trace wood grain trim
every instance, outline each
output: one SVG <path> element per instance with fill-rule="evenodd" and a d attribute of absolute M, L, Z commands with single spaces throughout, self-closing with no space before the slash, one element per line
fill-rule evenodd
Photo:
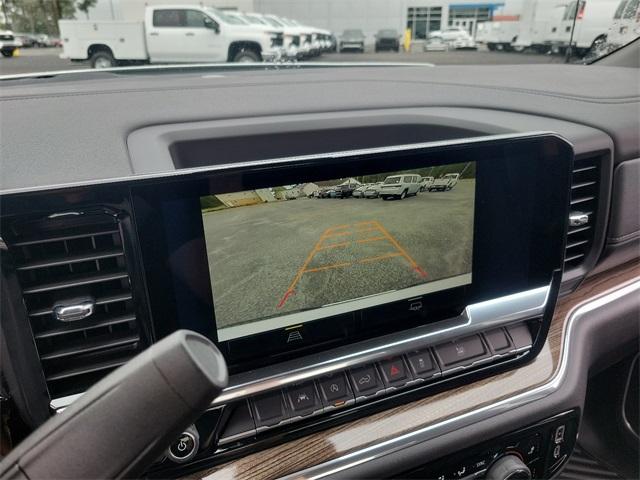
<path fill-rule="evenodd" d="M 632 262 L 589 278 L 574 292 L 558 301 L 548 336 L 542 351 L 533 361 L 514 370 L 506 372 L 400 406 L 280 445 L 247 456 L 235 461 L 196 473 L 186 478 L 211 480 L 232 479 L 269 480 L 296 472 L 407 433 L 524 392 L 548 382 L 557 371 L 567 322 L 573 311 L 581 305 L 633 281 L 640 280 L 640 263 Z"/>

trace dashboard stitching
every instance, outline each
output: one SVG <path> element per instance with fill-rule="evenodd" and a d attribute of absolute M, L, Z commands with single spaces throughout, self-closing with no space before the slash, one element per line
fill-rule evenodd
<path fill-rule="evenodd" d="M 282 83 L 265 83 L 253 82 L 240 85 L 236 84 L 210 85 L 183 87 L 169 87 L 145 89 L 138 88 L 134 89 L 125 89 L 106 91 L 95 91 L 79 93 L 68 93 L 47 95 L 37 94 L 0 98 L 2 102 L 48 99 L 74 97 L 131 93 L 160 93 L 172 91 L 199 90 L 240 89 L 251 87 L 281 87 Z M 496 87 L 461 83 L 455 84 L 442 82 L 402 80 L 392 82 L 396 84 L 433 85 L 454 88 L 464 87 L 470 89 L 477 89 L 501 92 L 506 91 L 531 95 L 581 101 L 586 103 L 605 104 L 618 104 L 632 102 L 640 102 L 640 95 L 632 95 L 617 97 L 589 97 L 577 95 L 571 95 L 527 89 L 507 87 Z M 313 82 L 306 82 L 305 87 L 315 82 L 324 84 L 331 83 L 337 84 L 346 83 L 346 80 L 340 80 L 330 81 L 325 80 Z M 349 80 L 349 85 L 356 82 L 367 83 L 386 84 L 392 81 L 384 82 L 368 80 Z"/>

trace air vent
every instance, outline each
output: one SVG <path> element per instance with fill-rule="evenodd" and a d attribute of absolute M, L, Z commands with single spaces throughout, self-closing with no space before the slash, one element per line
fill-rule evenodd
<path fill-rule="evenodd" d="M 129 272 L 124 252 L 122 232 L 117 217 L 110 213 L 101 211 L 96 213 L 81 213 L 75 212 L 11 224 L 9 247 L 16 269 L 50 395 L 55 398 L 83 391 L 102 377 L 134 356 L 144 347 L 138 322 L 136 318 Z"/>
<path fill-rule="evenodd" d="M 565 258 L 565 270 L 575 268 L 581 265 L 591 248 L 594 238 L 594 227 L 597 214 L 601 156 L 583 156 L 575 158 L 572 176 L 571 195 L 571 208 Z"/>

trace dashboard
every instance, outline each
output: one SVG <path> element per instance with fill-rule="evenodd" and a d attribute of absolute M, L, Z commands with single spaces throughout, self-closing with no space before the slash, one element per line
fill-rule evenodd
<path fill-rule="evenodd" d="M 0 213 L 2 258 L 2 372 L 12 407 L 27 433 L 66 409 L 94 384 L 157 341 L 180 329 L 196 331 L 215 342 L 231 373 L 228 386 L 147 471 L 147 477 L 234 478 L 323 478 L 328 477 L 479 478 L 489 471 L 526 469 L 534 478 L 555 476 L 569 460 L 581 427 L 589 377 L 637 348 L 640 227 L 637 211 L 640 171 L 640 93 L 634 69 L 540 65 L 509 67 L 370 66 L 248 70 L 168 70 L 158 75 L 101 73 L 86 81 L 73 73 L 63 78 L 8 80 L 1 94 L 3 148 Z M 46 133 L 35 141 L 27 135 L 34 130 Z M 473 68 L 475 83 L 464 82 Z"/>

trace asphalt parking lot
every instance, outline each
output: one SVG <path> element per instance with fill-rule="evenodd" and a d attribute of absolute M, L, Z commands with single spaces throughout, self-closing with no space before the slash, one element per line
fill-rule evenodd
<path fill-rule="evenodd" d="M 315 307 L 459 275 L 471 272 L 472 235 L 475 180 L 462 180 L 451 191 L 423 193 L 401 200 L 364 199 L 306 198 L 225 209 L 204 214 L 203 220 L 215 301 L 217 328 L 241 324 L 259 317 L 274 316 L 304 308 Z"/>
<path fill-rule="evenodd" d="M 422 52 L 410 53 L 382 52 L 376 53 L 369 51 L 362 53 L 351 52 L 335 53 L 326 53 L 308 61 L 315 62 L 401 62 L 432 63 L 436 65 L 491 64 L 561 63 L 565 60 L 561 56 L 545 55 L 533 53 L 495 52 L 481 49 L 477 51 L 463 51 Z M 54 48 L 33 48 L 20 50 L 19 56 L 10 58 L 0 57 L 0 75 L 4 75 L 66 70 L 75 70 L 89 68 L 88 63 L 78 63 L 59 58 L 62 49 Z"/>

